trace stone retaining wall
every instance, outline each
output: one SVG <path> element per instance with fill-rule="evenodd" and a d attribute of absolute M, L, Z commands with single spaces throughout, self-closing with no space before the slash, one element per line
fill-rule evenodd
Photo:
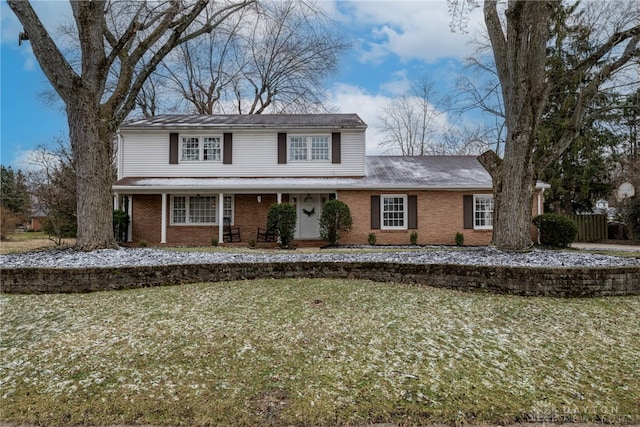
<path fill-rule="evenodd" d="M 167 266 L 75 269 L 71 268 L 7 268 L 0 271 L 1 292 L 6 293 L 29 294 L 86 292 L 137 288 L 200 282 L 210 282 L 267 278 L 320 278 L 365 279 L 382 282 L 391 282 L 465 290 L 481 290 L 491 292 L 527 296 L 584 297 L 626 295 L 640 295 L 640 266 L 600 268 L 558 268 L 502 267 L 436 264 L 431 265 L 370 262 L 312 262 L 308 263 L 253 263 L 199 264 Z"/>

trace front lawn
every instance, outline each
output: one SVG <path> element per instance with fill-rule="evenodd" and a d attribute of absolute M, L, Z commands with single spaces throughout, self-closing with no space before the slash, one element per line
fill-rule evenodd
<path fill-rule="evenodd" d="M 549 421 L 596 422 L 627 424 L 640 422 L 640 297 L 584 299 L 525 298 L 356 281 L 318 280 L 266 280 L 201 284 L 88 294 L 24 296 L 0 295 L 1 315 L 0 420 L 44 425 L 115 424 L 218 425 L 326 425 L 395 422 L 409 424 Z"/>

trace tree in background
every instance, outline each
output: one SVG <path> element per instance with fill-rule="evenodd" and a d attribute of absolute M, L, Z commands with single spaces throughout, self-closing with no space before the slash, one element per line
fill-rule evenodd
<path fill-rule="evenodd" d="M 57 245 L 61 244 L 64 238 L 75 237 L 77 232 L 77 195 L 76 186 L 77 180 L 70 150 L 67 144 L 58 139 L 56 151 L 43 146 L 39 147 L 31 161 L 35 168 L 28 176 L 30 192 L 33 197 L 35 207 L 46 216 L 41 227 Z"/>
<path fill-rule="evenodd" d="M 255 0 L 241 0 L 225 2 L 202 1 L 194 2 L 163 1 L 159 2 L 71 1 L 74 31 L 69 32 L 79 47 L 79 58 L 65 56 L 44 26 L 30 2 L 21 0 L 8 0 L 8 4 L 23 26 L 39 64 L 56 92 L 65 103 L 77 182 L 77 216 L 78 224 L 77 249 L 89 250 L 116 246 L 112 226 L 112 198 L 111 194 L 113 143 L 117 129 L 136 105 L 141 88 L 160 63 L 175 47 L 213 31 L 231 15 L 255 2 Z"/>
<path fill-rule="evenodd" d="M 633 2 L 618 2 L 588 3 L 584 8 L 567 13 L 561 1 L 543 1 L 509 0 L 505 8 L 495 0 L 485 0 L 483 10 L 501 89 L 507 130 L 503 158 L 489 150 L 478 158 L 492 176 L 495 208 L 494 213 L 493 244 L 502 249 L 523 250 L 531 245 L 530 229 L 534 186 L 542 171 L 563 154 L 580 133 L 588 107 L 605 86 L 630 63 L 638 58 L 638 43 L 640 39 L 640 26 L 637 22 L 637 10 Z M 577 34 L 567 31 L 575 22 L 590 28 L 589 44 L 593 49 L 583 53 L 574 64 L 567 66 L 560 75 L 547 66 L 548 47 L 570 44 Z M 559 99 L 563 93 L 570 96 L 554 118 L 562 127 L 558 137 L 549 144 L 539 144 L 538 131 L 544 121 L 551 94 L 555 94 Z M 576 91 L 570 94 L 565 91 L 568 81 L 576 82 Z M 449 0 L 449 4 L 474 3 L 468 0 Z"/>
<path fill-rule="evenodd" d="M 452 110 L 449 97 L 439 95 L 435 89 L 433 82 L 423 78 L 414 84 L 410 93 L 393 99 L 387 105 L 382 108 L 380 131 L 385 138 L 379 145 L 390 153 L 398 153 L 403 156 L 452 155 L 478 154 L 486 150 L 488 146 L 486 141 L 487 129 L 483 127 L 474 129 L 467 126 L 460 126 L 455 123 L 451 123 L 448 113 Z"/>
<path fill-rule="evenodd" d="M 141 106 L 144 114 L 153 113 L 157 104 L 156 94 L 160 91 L 174 101 L 176 105 L 164 107 L 176 111 L 188 110 L 200 114 L 216 114 L 304 113 L 324 110 L 325 79 L 336 71 L 338 59 L 348 46 L 336 25 L 326 17 L 313 2 L 292 0 L 261 1 L 257 8 L 246 8 L 220 25 L 216 31 L 185 43 L 165 58 L 155 77 L 147 82 L 142 92 L 149 104 Z"/>
<path fill-rule="evenodd" d="M 18 225 L 28 221 L 31 213 L 31 204 L 25 175 L 19 170 L 15 173 L 12 168 L 0 165 L 0 240 L 6 239 L 8 234 L 14 233 Z"/>

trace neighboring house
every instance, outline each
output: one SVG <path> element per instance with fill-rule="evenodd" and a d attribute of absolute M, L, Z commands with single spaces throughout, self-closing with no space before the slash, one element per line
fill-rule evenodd
<path fill-rule="evenodd" d="M 493 206 L 491 178 L 474 156 L 441 156 L 407 157 L 365 155 L 366 125 L 357 114 L 314 114 L 310 115 L 164 115 L 130 122 L 121 126 L 118 138 L 118 180 L 113 187 L 118 206 L 124 208 L 131 216 L 130 241 L 179 245 L 209 245 L 213 237 L 223 243 L 225 231 L 239 229 L 241 243 L 257 238 L 257 229 L 266 227 L 268 207 L 273 203 L 286 202 L 296 205 L 298 216 L 295 238 L 299 241 L 319 240 L 319 220 L 324 204 L 335 197 L 350 206 L 354 229 L 339 240 L 344 244 L 367 244 L 369 233 L 375 233 L 377 244 L 409 244 L 411 232 L 417 232 L 419 244 L 453 244 L 457 232 L 463 233 L 465 245 L 483 245 L 491 242 Z M 539 183 L 534 196 L 533 215 L 542 213 L 542 193 L 548 185 Z"/>

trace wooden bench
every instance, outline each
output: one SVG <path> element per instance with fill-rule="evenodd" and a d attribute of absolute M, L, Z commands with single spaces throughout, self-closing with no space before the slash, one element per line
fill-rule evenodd
<path fill-rule="evenodd" d="M 259 242 L 276 242 L 277 240 L 276 232 L 274 231 L 270 231 L 267 229 L 262 228 L 258 228 L 256 241 Z"/>

